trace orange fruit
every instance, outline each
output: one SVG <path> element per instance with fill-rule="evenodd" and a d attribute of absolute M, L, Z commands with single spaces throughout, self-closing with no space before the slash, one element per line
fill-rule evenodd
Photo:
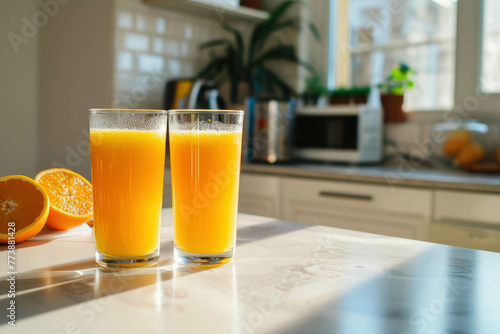
<path fill-rule="evenodd" d="M 454 161 L 455 166 L 469 167 L 481 161 L 485 158 L 485 151 L 483 147 L 479 144 L 475 142 L 471 142 L 461 149 Z"/>
<path fill-rule="evenodd" d="M 471 139 L 470 132 L 467 130 L 457 130 L 451 133 L 450 133 L 448 138 L 443 145 L 443 151 L 447 156 L 451 157 L 455 157 L 460 151 L 463 148 L 470 143 Z"/>
<path fill-rule="evenodd" d="M 40 172 L 34 179 L 47 191 L 50 201 L 50 210 L 46 225 L 57 230 L 66 230 L 80 225 L 90 220 L 93 215 L 93 208 L 92 185 L 82 176 L 70 170 L 59 168 L 54 168 Z"/>
<path fill-rule="evenodd" d="M 16 244 L 37 235 L 45 224 L 49 214 L 49 198 L 47 192 L 38 184 L 33 180 L 25 176 L 17 175 L 13 175 L 0 178 L 0 243 L 8 243 L 10 237 L 14 236 Z"/>

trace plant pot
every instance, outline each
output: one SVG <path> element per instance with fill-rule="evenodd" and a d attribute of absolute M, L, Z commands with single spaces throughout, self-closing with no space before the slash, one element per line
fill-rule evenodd
<path fill-rule="evenodd" d="M 355 97 L 354 95 L 354 100 L 355 104 L 367 104 L 368 100 L 368 96 L 364 95 L 356 95 Z"/>
<path fill-rule="evenodd" d="M 317 106 L 318 100 L 320 96 L 319 95 L 311 94 L 304 94 L 302 99 L 304 103 L 305 106 Z"/>
<path fill-rule="evenodd" d="M 347 96 L 330 96 L 329 99 L 330 105 L 345 105 L 349 104 L 350 100 L 351 99 Z"/>
<path fill-rule="evenodd" d="M 251 7 L 249 8 L 260 9 L 258 10 L 262 9 L 262 0 L 241 0 L 240 4 L 242 5 L 240 6 Z"/>
<path fill-rule="evenodd" d="M 393 123 L 404 122 L 407 116 L 403 108 L 404 96 L 389 94 L 381 94 L 381 103 L 383 107 L 384 111 L 384 123 Z"/>

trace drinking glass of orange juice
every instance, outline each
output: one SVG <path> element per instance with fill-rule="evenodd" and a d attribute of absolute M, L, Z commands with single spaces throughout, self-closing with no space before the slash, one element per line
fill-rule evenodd
<path fill-rule="evenodd" d="M 235 245 L 241 151 L 243 111 L 217 110 L 169 110 L 170 167 L 171 171 L 174 236 L 174 255 L 178 263 L 197 265 L 213 265 L 228 263 L 233 257 Z"/>
<path fill-rule="evenodd" d="M 168 111 L 150 110 L 90 109 L 90 134 L 94 213 L 94 229 L 96 252 L 96 260 L 100 266 L 113 268 L 132 267 L 153 264 L 159 259 L 159 243 L 162 202 L 167 120 Z"/>

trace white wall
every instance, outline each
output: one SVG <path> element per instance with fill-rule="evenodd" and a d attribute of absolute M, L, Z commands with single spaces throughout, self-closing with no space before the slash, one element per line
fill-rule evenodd
<path fill-rule="evenodd" d="M 113 67 L 114 63 L 113 48 L 114 1 L 86 0 L 84 1 L 71 1 L 63 6 L 58 13 L 40 33 L 40 78 L 39 82 L 40 100 L 40 170 L 55 167 L 65 167 L 80 173 L 90 180 L 90 151 L 88 135 L 88 108 L 110 108 L 113 98 Z"/>
<path fill-rule="evenodd" d="M 18 53 L 16 54 L 7 37 L 10 32 L 14 33 L 22 37 L 23 16 L 31 20 L 37 8 L 35 0 L 24 0 L 22 1 L 3 1 L 0 10 L 0 118 L 0 177 L 13 174 L 21 174 L 34 177 L 37 171 L 38 114 L 37 110 L 38 104 L 37 100 L 38 56 L 38 34 L 34 33 L 34 38 L 23 40 L 26 44 L 18 45 Z"/>

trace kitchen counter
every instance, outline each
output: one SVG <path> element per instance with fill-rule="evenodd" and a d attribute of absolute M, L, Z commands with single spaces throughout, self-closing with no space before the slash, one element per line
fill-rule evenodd
<path fill-rule="evenodd" d="M 259 174 L 332 180 L 381 184 L 393 187 L 401 186 L 438 189 L 500 193 L 500 175 L 474 174 L 458 170 L 448 170 L 419 169 L 413 168 L 407 164 L 384 166 L 369 166 L 364 167 L 354 166 L 343 166 L 323 164 L 302 163 L 285 165 L 281 164 L 274 165 L 251 163 L 244 163 L 242 166 L 242 172 Z"/>
<path fill-rule="evenodd" d="M 37 237 L 16 246 L 16 327 L 7 326 L 6 310 L 9 286 L 4 275 L 0 280 L 2 322 L 0 328 L 1 333 L 288 333 L 499 333 L 500 295 L 500 254 L 319 226 L 307 225 L 248 215 L 239 215 L 236 259 L 228 265 L 209 269 L 200 269 L 174 265 L 172 257 L 172 211 L 165 208 L 162 219 L 161 260 L 155 267 L 115 271 L 107 271 L 95 268 L 92 229 L 85 225 L 67 232 L 56 232 L 45 229 Z M 7 247 L 0 246 L 1 276 L 7 273 Z"/>

